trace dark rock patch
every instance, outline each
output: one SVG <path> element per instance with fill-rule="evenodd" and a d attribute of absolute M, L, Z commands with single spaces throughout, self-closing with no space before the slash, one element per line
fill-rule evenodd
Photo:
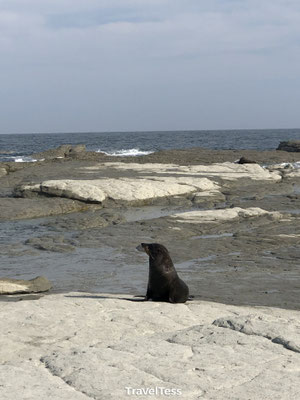
<path fill-rule="evenodd" d="M 75 246 L 76 244 L 74 241 L 66 239 L 62 235 L 56 236 L 48 235 L 44 235 L 46 236 L 31 238 L 25 241 L 25 244 L 33 247 L 39 250 L 64 253 L 71 252 L 75 250 Z"/>
<path fill-rule="evenodd" d="M 277 146 L 277 150 L 285 151 L 290 152 L 300 152 L 300 140 L 296 140 L 294 141 L 281 141 L 278 147 Z"/>

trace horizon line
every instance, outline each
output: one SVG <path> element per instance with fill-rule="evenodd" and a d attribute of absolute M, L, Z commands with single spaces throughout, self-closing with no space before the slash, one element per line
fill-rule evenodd
<path fill-rule="evenodd" d="M 179 132 L 203 132 L 226 131 L 255 131 L 272 130 L 276 131 L 285 130 L 300 130 L 300 128 L 291 128 L 237 128 L 215 129 L 186 129 L 164 130 L 124 130 L 108 131 L 110 130 L 104 131 L 63 131 L 57 132 L 59 131 L 37 132 L 20 132 L 0 133 L 0 135 L 42 135 L 53 134 L 57 135 L 70 134 L 91 134 L 100 133 L 98 134 L 107 133 L 153 133 L 158 132 L 162 133 Z"/>

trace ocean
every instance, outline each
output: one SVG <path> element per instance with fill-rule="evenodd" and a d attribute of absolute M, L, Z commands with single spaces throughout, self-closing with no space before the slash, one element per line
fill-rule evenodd
<path fill-rule="evenodd" d="M 289 140 L 300 140 L 300 129 L 266 129 L 264 130 L 214 130 L 182 131 L 126 132 L 73 133 L 21 134 L 0 134 L 0 161 L 14 161 L 18 162 L 35 161 L 29 156 L 34 153 L 57 147 L 63 144 L 86 144 L 87 150 L 104 152 L 110 155 L 119 156 L 135 156 L 152 153 L 159 150 L 176 149 L 183 149 L 196 147 L 200 147 L 212 149 L 242 149 L 265 150 L 276 149 L 280 141 Z"/>

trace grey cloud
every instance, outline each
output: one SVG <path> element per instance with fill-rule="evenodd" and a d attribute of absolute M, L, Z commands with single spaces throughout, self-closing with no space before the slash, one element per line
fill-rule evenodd
<path fill-rule="evenodd" d="M 230 0 L 225 2 L 220 0 L 113 0 L 107 1 L 85 0 L 1 1 L 0 18 L 0 97 L 1 103 L 0 132 L 21 131 L 180 129 L 247 127 L 266 127 L 275 125 L 298 126 L 300 121 L 295 105 L 299 103 L 299 93 L 295 89 L 299 84 L 300 2 L 285 0 Z"/>

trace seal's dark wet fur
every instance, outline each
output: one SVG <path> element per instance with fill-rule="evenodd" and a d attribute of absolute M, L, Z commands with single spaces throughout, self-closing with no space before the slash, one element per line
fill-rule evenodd
<path fill-rule="evenodd" d="M 183 303 L 187 301 L 189 295 L 189 291 L 188 287 L 179 277 L 173 264 L 172 260 L 166 247 L 157 243 L 146 244 L 148 243 L 143 243 L 136 248 L 141 251 L 145 251 L 149 257 L 149 277 L 147 291 L 145 300 L 161 301 L 165 301 L 173 303 Z"/>

